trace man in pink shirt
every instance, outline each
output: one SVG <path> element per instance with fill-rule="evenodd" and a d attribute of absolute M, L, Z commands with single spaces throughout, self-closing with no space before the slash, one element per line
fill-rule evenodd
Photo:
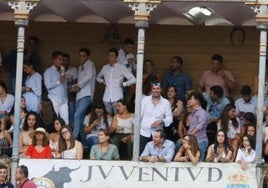
<path fill-rule="evenodd" d="M 22 165 L 18 167 L 17 166 L 15 177 L 16 175 L 16 179 L 18 182 L 17 188 L 37 188 L 37 186 L 32 181 L 28 179 L 28 168 L 26 166 Z"/>
<path fill-rule="evenodd" d="M 205 71 L 202 76 L 199 83 L 199 88 L 201 92 L 207 92 L 209 95 L 210 89 L 211 87 L 217 85 L 221 86 L 224 92 L 224 96 L 230 96 L 230 92 L 233 90 L 235 90 L 237 86 L 236 81 L 233 75 L 230 71 L 223 68 L 222 63 L 223 63 L 223 59 L 221 55 L 216 54 L 212 56 L 211 67 L 210 69 Z"/>

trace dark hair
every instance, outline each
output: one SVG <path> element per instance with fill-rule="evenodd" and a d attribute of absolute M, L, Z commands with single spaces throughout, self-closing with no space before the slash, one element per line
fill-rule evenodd
<path fill-rule="evenodd" d="M 54 51 L 52 54 L 52 59 L 55 59 L 59 56 L 63 56 L 63 52 L 59 51 Z"/>
<path fill-rule="evenodd" d="M 128 44 L 134 45 L 134 43 L 132 39 L 130 38 L 126 38 L 123 42 L 123 44 L 127 45 Z"/>
<path fill-rule="evenodd" d="M 5 90 L 6 94 L 8 89 L 6 83 L 4 81 L 0 80 L 0 86 Z"/>
<path fill-rule="evenodd" d="M 104 123 L 107 130 L 109 127 L 108 120 L 108 116 L 107 112 L 103 103 L 97 103 L 93 105 L 92 111 L 90 115 L 90 119 L 89 124 L 90 125 L 97 119 L 97 115 L 95 111 L 97 109 L 102 109 L 103 111 L 103 115 Z"/>
<path fill-rule="evenodd" d="M 109 53 L 114 53 L 116 56 L 117 58 L 118 54 L 118 50 L 115 48 L 110 48 L 109 51 Z"/>
<path fill-rule="evenodd" d="M 210 89 L 210 91 L 211 91 L 220 98 L 224 97 L 223 96 L 223 90 L 221 86 L 217 85 L 216 86 L 212 86 Z"/>
<path fill-rule="evenodd" d="M 127 100 L 121 99 L 117 101 L 117 103 L 121 103 L 124 107 L 125 105 L 127 110 L 129 113 L 131 111 L 130 107 L 130 104 Z"/>
<path fill-rule="evenodd" d="M 24 176 L 24 177 L 28 178 L 28 174 L 29 174 L 27 166 L 23 165 L 21 165 L 17 168 L 19 168 L 21 172 Z"/>
<path fill-rule="evenodd" d="M 0 163 L 0 169 L 6 169 L 7 171 L 7 165 L 3 163 Z"/>
<path fill-rule="evenodd" d="M 53 122 L 56 115 L 53 105 L 51 100 L 47 98 L 43 98 L 41 102 L 42 107 L 42 111 L 41 109 L 39 116 L 40 114 L 40 118 L 44 121 L 44 124 L 48 124 L 50 122 L 52 123 Z M 50 132 L 51 131 L 47 130 L 48 131 Z"/>
<path fill-rule="evenodd" d="M 28 38 L 28 42 L 31 41 L 33 41 L 37 44 L 39 44 L 39 39 L 35 36 L 31 36 Z"/>
<path fill-rule="evenodd" d="M 230 110 L 235 109 L 235 106 L 231 104 L 227 104 L 224 108 L 221 115 L 220 120 L 221 118 L 221 129 L 225 131 L 226 132 L 228 132 L 229 128 L 229 126 L 228 128 L 229 120 L 231 120 L 233 126 L 236 128 L 240 125 L 239 124 L 236 118 L 236 117 L 232 119 L 230 119 L 228 114 Z"/>
<path fill-rule="evenodd" d="M 69 59 L 70 59 L 70 55 L 67 53 L 63 53 L 63 57 L 65 57 Z"/>
<path fill-rule="evenodd" d="M 205 101 L 202 94 L 200 92 L 196 91 L 191 91 L 193 92 L 189 93 L 187 100 L 191 99 L 191 97 L 195 97 L 193 98 L 196 99 L 199 103 L 202 108 L 205 109 Z"/>
<path fill-rule="evenodd" d="M 67 150 L 67 145 L 65 139 L 64 140 L 63 136 L 61 132 L 60 135 L 58 147 L 59 153 L 63 152 L 63 151 Z M 62 126 L 61 131 L 64 129 L 67 129 L 70 133 L 71 137 L 70 135 L 70 145 L 69 149 L 71 149 L 75 147 L 75 140 L 73 136 L 72 129 L 69 125 L 64 125 L 66 126 Z"/>
<path fill-rule="evenodd" d="M 257 122 L 256 117 L 252 112 L 246 112 L 243 116 L 244 119 L 246 124 L 248 121 L 249 123 L 254 124 L 258 123 Z"/>
<path fill-rule="evenodd" d="M 32 111 L 31 111 L 29 112 L 28 112 L 25 118 L 25 119 L 22 129 L 26 131 L 29 130 L 28 120 L 29 116 L 33 115 L 35 117 L 36 121 L 34 128 L 34 131 L 37 127 L 38 118 L 36 113 Z"/>
<path fill-rule="evenodd" d="M 242 139 L 242 141 L 243 143 L 243 138 L 246 137 L 248 138 L 251 148 L 255 150 L 255 146 L 256 142 L 255 137 L 250 135 L 244 135 Z M 241 146 L 241 148 L 244 148 L 243 144 Z"/>
<path fill-rule="evenodd" d="M 143 94 L 148 95 L 149 95 L 150 91 L 151 93 L 152 87 L 152 83 L 157 82 L 159 82 L 158 77 L 153 73 L 149 75 L 148 75 L 144 81 L 143 80 L 143 84 L 142 88 Z"/>
<path fill-rule="evenodd" d="M 23 65 L 26 65 L 33 68 L 35 72 L 36 70 L 37 72 L 37 68 L 33 62 L 29 61 L 25 61 L 24 63 L 23 61 Z"/>
<path fill-rule="evenodd" d="M 172 59 L 174 59 L 179 63 L 182 65 L 183 65 L 183 59 L 179 56 L 173 56 Z"/>
<path fill-rule="evenodd" d="M 160 138 L 163 138 L 165 141 L 166 137 L 166 133 L 162 130 L 157 130 L 154 132 L 159 132 L 160 134 Z"/>
<path fill-rule="evenodd" d="M 242 87 L 240 91 L 241 95 L 250 95 L 251 94 L 251 90 L 250 86 L 246 85 L 242 86 Z"/>
<path fill-rule="evenodd" d="M 52 132 L 56 132 L 55 127 L 54 125 L 55 121 L 59 121 L 61 126 L 62 127 L 66 125 L 65 121 L 60 117 L 58 117 L 54 119 L 53 123 Z"/>
<path fill-rule="evenodd" d="M 217 138 L 218 133 L 221 132 L 224 134 L 224 144 L 223 142 L 224 146 L 224 150 L 227 155 L 228 151 L 228 150 L 232 150 L 232 146 L 231 148 L 228 137 L 227 132 L 222 129 L 219 129 L 216 134 L 215 138 L 214 147 L 214 153 L 217 153 L 218 143 L 219 145 Z"/>
<path fill-rule="evenodd" d="M 154 65 L 154 64 L 152 60 L 150 59 L 146 59 L 143 64 L 144 66 L 145 64 L 145 63 L 149 62 L 153 67 Z"/>
<path fill-rule="evenodd" d="M 222 56 L 218 54 L 214 54 L 211 58 L 212 62 L 213 60 L 218 61 L 221 63 L 223 62 L 223 57 Z"/>
<path fill-rule="evenodd" d="M 82 48 L 78 51 L 80 52 L 84 52 L 87 56 L 90 56 L 91 53 L 89 49 L 87 48 Z"/>
<path fill-rule="evenodd" d="M 178 95 L 177 88 L 174 86 L 168 86 L 167 91 L 166 89 L 166 94 L 168 92 L 170 88 L 173 88 L 176 94 L 174 97 L 173 103 L 171 105 L 172 110 L 175 110 L 172 108 L 176 108 L 177 106 L 176 105 L 178 101 L 177 93 Z"/>

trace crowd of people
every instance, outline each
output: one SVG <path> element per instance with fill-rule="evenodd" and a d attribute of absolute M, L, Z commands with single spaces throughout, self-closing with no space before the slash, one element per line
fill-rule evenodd
<path fill-rule="evenodd" d="M 71 66 L 69 54 L 58 51 L 53 52 L 51 59 L 52 65 L 46 69 L 42 76 L 39 72 L 40 59 L 33 46 L 38 44 L 38 39 L 30 36 L 28 45 L 25 51 L 25 57 L 23 66 L 25 74 L 22 89 L 20 124 L 19 152 L 21 157 L 35 158 L 83 159 L 83 146 L 90 147 L 89 159 L 104 160 L 132 160 L 134 137 L 134 119 L 133 108 L 135 101 L 134 89 L 136 80 L 134 75 L 136 70 L 135 57 L 133 53 L 134 42 L 130 39 L 126 39 L 123 43 L 122 49 L 110 48 L 108 52 L 108 64 L 104 65 L 100 71 L 96 72 L 95 65 L 90 59 L 90 49 L 82 48 L 78 51 L 80 62 L 78 68 Z M 200 161 L 213 162 L 239 162 L 244 170 L 247 162 L 254 162 L 256 154 L 255 150 L 257 98 L 253 95 L 250 86 L 241 86 L 241 98 L 234 100 L 231 96 L 232 91 L 238 87 L 234 76 L 230 71 L 223 68 L 223 59 L 222 55 L 214 54 L 211 59 L 211 68 L 201 75 L 198 90 L 193 90 L 190 76 L 182 71 L 183 59 L 178 56 L 171 57 L 170 69 L 165 75 L 161 76 L 155 72 L 153 60 L 148 59 L 144 61 L 140 127 L 140 160 L 151 162 L 168 162 L 172 161 L 189 162 L 196 164 Z M 17 75 L 11 74 L 10 94 L 6 82 L 0 81 L 0 123 L 1 127 L 0 136 L 1 155 L 10 156 L 12 152 L 8 148 L 12 147 L 12 135 L 14 127 L 14 90 L 13 77 Z M 94 101 L 95 92 L 95 81 L 105 85 L 102 101 Z M 264 123 L 263 141 L 264 145 L 264 159 L 268 152 L 268 127 L 268 123 Z M 12 52 L 3 62 L 12 73 L 16 53 Z M 268 122 L 267 114 L 265 121 Z"/>

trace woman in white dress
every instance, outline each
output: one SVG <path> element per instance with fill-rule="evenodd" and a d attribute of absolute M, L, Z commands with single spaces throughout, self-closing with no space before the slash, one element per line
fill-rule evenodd
<path fill-rule="evenodd" d="M 78 141 L 73 138 L 73 135 L 72 130 L 70 126 L 67 125 L 62 127 L 59 140 L 58 150 L 57 154 L 57 158 L 68 159 L 82 159 L 83 157 L 83 148 L 81 142 Z"/>
<path fill-rule="evenodd" d="M 42 90 L 42 77 L 38 72 L 37 73 L 35 68 L 31 62 L 25 62 L 23 66 L 24 71 L 28 74 L 28 75 L 25 82 L 25 86 L 22 87 L 23 97 L 25 98 L 26 104 L 26 110 L 29 111 L 33 111 L 39 113 L 40 109 L 39 110 L 39 105 L 41 100 Z"/>

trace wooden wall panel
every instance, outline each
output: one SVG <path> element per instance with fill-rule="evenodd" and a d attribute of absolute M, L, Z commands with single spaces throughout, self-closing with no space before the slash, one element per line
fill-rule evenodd
<path fill-rule="evenodd" d="M 169 62 L 172 56 L 177 55 L 181 56 L 184 60 L 183 70 L 192 77 L 194 90 L 198 87 L 199 79 L 203 71 L 209 68 L 211 55 L 218 52 L 224 56 L 224 66 L 232 71 L 235 75 L 240 86 L 234 94 L 234 98 L 239 97 L 239 88 L 245 84 L 253 85 L 253 78 L 257 75 L 258 67 L 258 56 L 259 34 L 258 30 L 254 27 L 244 27 L 245 34 L 245 43 L 241 46 L 231 44 L 230 35 L 233 27 L 215 27 L 193 26 L 170 26 L 150 25 L 145 34 L 146 41 L 145 44 L 145 59 L 149 58 L 154 61 L 156 71 L 159 75 L 163 75 L 169 68 Z M 61 50 L 70 53 L 73 65 L 78 65 L 78 50 L 82 47 L 87 47 L 91 49 L 91 56 L 95 64 L 98 71 L 107 61 L 107 52 L 109 48 L 114 47 L 120 48 L 120 43 L 110 44 L 107 40 L 103 41 L 111 25 L 105 24 L 60 23 L 53 23 L 31 22 L 26 29 L 26 36 L 35 35 L 40 39 L 40 45 L 39 52 L 42 60 L 41 65 L 43 70 L 51 65 L 51 53 L 55 50 Z M 17 33 L 17 29 L 12 22 L 0 22 L 0 51 L 3 55 L 7 55 L 10 51 L 16 47 Z M 119 35 L 122 41 L 126 37 L 131 37 L 135 42 L 137 38 L 137 29 L 132 25 L 115 25 Z M 8 73 L 0 66 L 0 79 L 7 80 Z M 102 92 L 103 88 L 97 84 L 97 89 Z"/>

